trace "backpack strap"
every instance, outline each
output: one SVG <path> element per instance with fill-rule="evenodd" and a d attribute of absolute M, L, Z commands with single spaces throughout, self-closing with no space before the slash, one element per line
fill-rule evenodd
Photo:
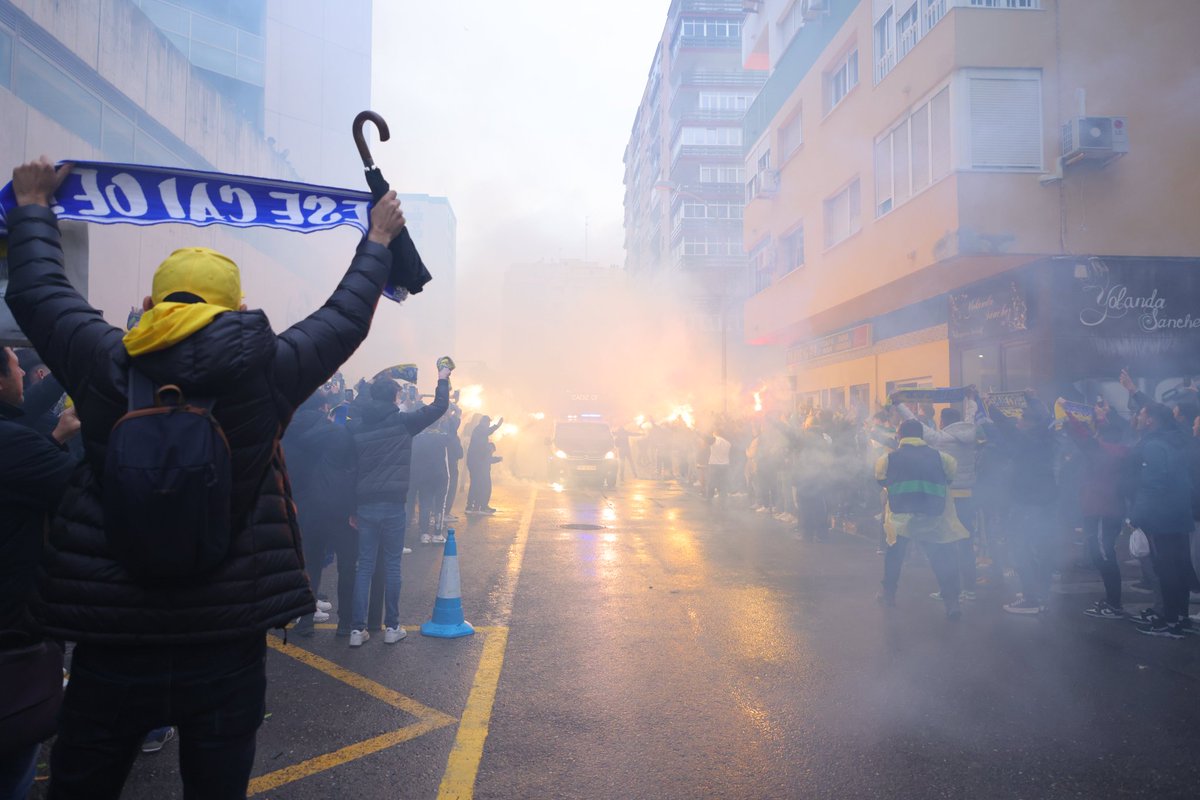
<path fill-rule="evenodd" d="M 128 411 L 131 412 L 154 407 L 160 404 L 159 392 L 166 387 L 157 387 L 149 377 L 131 365 L 129 369 L 128 388 Z M 178 393 L 181 403 L 201 408 L 211 413 L 216 403 L 216 398 L 187 397 L 175 386 L 170 386 L 174 391 Z"/>

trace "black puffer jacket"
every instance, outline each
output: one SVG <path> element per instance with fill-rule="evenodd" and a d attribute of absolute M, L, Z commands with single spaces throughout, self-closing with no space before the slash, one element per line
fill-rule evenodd
<path fill-rule="evenodd" d="M 111 556 L 103 530 L 101 484 L 106 446 L 112 425 L 126 412 L 129 359 L 122 341 L 123 331 L 108 324 L 69 284 L 63 270 L 60 238 L 54 215 L 42 206 L 22 207 L 9 215 L 10 283 L 6 299 L 14 317 L 75 402 L 83 427 L 85 461 L 73 476 L 52 526 L 33 610 L 49 634 L 61 639 L 114 643 L 193 642 L 234 638 L 268 630 L 313 610 L 314 601 L 304 572 L 299 533 L 278 440 L 299 404 L 328 379 L 365 338 L 391 262 L 387 249 L 364 240 L 340 285 L 325 306 L 277 337 L 261 311 L 225 313 L 178 345 L 137 358 L 138 368 L 157 383 L 176 383 L 185 393 L 216 398 L 214 412 L 232 448 L 235 537 L 227 560 L 197 583 L 149 586 L 138 583 Z"/>
<path fill-rule="evenodd" d="M 412 454 L 412 438 L 441 418 L 449 405 L 449 380 L 439 380 L 433 403 L 411 412 L 400 412 L 395 404 L 367 399 L 354 407 L 355 419 L 352 425 L 358 456 L 358 477 L 357 500 L 359 505 L 382 502 L 402 503 L 406 501 L 410 481 Z"/>

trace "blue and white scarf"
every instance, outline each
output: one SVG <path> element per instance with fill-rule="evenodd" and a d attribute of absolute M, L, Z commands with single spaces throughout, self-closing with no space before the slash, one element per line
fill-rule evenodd
<path fill-rule="evenodd" d="M 368 230 L 371 195 L 367 192 L 178 168 L 158 167 L 116 163 L 73 161 L 74 168 L 56 194 L 52 208 L 59 218 L 104 224 L 146 224 L 175 223 L 202 226 L 264 227 L 308 233 L 348 225 L 365 234 Z M 0 190 L 0 238 L 7 237 L 7 213 L 17 206 L 11 183 Z"/>

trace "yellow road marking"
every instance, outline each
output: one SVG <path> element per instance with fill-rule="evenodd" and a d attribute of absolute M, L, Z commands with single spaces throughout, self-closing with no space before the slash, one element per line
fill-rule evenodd
<path fill-rule="evenodd" d="M 454 717 L 424 705 L 383 685 L 348 670 L 322 657 L 296 646 L 286 645 L 276 638 L 268 636 L 267 645 L 283 654 L 309 666 L 395 708 L 418 718 L 416 722 L 398 729 L 254 778 L 248 788 L 248 796 L 256 795 L 380 751 L 454 723 Z"/>
<path fill-rule="evenodd" d="M 439 790 L 438 800 L 471 800 L 485 743 L 507 645 L 508 628 L 498 626 L 486 638 L 483 652 Z M 498 605 L 506 624 L 511 616 L 513 599 L 519 578 L 538 493 L 536 486 L 532 490 L 515 539 L 509 550 L 506 578 L 500 594 Z"/>

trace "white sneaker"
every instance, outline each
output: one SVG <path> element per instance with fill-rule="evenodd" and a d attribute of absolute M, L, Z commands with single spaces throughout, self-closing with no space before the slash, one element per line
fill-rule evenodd
<path fill-rule="evenodd" d="M 318 599 L 316 602 L 316 607 L 318 611 L 323 612 L 327 612 L 331 610 L 332 606 L 331 602 L 326 600 Z"/>
<path fill-rule="evenodd" d="M 430 544 L 432 540 L 431 536 L 427 533 L 421 535 L 420 540 L 422 544 Z"/>
<path fill-rule="evenodd" d="M 432 537 L 432 542 L 437 544 L 441 544 L 446 542 L 447 540 L 446 536 L 439 534 Z"/>
<path fill-rule="evenodd" d="M 402 554 L 410 554 L 414 551 L 410 548 L 406 546 L 402 548 Z"/>
<path fill-rule="evenodd" d="M 394 644 L 406 638 L 407 634 L 406 630 L 401 625 L 394 628 L 385 628 L 384 640 L 386 644 Z M 353 642 L 353 632 L 352 634 L 352 644 Z"/>
<path fill-rule="evenodd" d="M 317 610 L 313 615 L 313 623 L 323 623 L 328 622 L 331 616 L 327 611 L 321 610 Z"/>
<path fill-rule="evenodd" d="M 366 630 L 352 630 L 349 639 L 349 647 L 358 647 L 370 639 L 370 633 Z"/>

